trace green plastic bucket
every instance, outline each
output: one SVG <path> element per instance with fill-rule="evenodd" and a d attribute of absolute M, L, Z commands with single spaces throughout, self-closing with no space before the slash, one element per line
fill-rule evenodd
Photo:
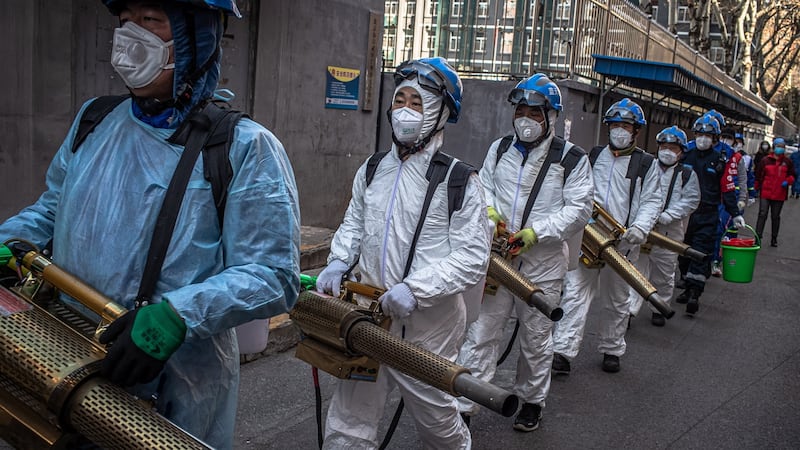
<path fill-rule="evenodd" d="M 746 226 L 753 234 L 755 238 L 754 245 L 744 247 L 739 245 L 728 245 L 725 241 L 721 241 L 720 246 L 722 250 L 722 276 L 725 281 L 740 283 L 748 283 L 752 281 L 754 271 L 756 256 L 761 247 L 760 239 L 756 232 L 750 226 Z M 735 232 L 735 229 L 730 229 L 726 232 Z"/>

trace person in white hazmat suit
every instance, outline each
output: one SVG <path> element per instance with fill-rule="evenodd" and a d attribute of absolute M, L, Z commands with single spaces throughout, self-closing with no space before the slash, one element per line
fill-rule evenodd
<path fill-rule="evenodd" d="M 462 293 L 482 280 L 486 273 L 491 238 L 483 192 L 478 176 L 473 172 L 468 179 L 461 206 L 449 219 L 447 181 L 440 183 L 432 197 L 426 217 L 419 218 L 429 185 L 426 175 L 433 159 L 442 146 L 444 124 L 458 121 L 462 96 L 461 81 L 452 67 L 442 58 L 424 58 L 401 63 L 395 73 L 396 88 L 389 113 L 394 145 L 379 161 L 370 184 L 366 179 L 368 163 L 364 162 L 354 177 L 351 200 L 342 223 L 334 235 L 327 266 L 317 278 L 317 291 L 338 295 L 342 277 L 357 259 L 362 283 L 388 290 L 379 299 L 383 311 L 392 318 L 391 333 L 455 362 L 466 328 L 466 309 Z M 418 435 L 424 447 L 431 449 L 471 449 L 471 437 L 467 426 L 461 419 L 453 396 L 383 365 L 375 382 L 345 380 L 339 382 L 329 406 L 323 448 L 378 448 L 377 431 L 389 393 L 396 387 L 416 425 Z M 414 252 L 409 251 L 419 220 L 424 220 Z"/>
<path fill-rule="evenodd" d="M 636 138 L 646 122 L 641 106 L 626 98 L 614 104 L 605 112 L 604 121 L 608 126 L 609 144 L 604 147 L 596 147 L 590 153 L 594 183 L 594 200 L 627 229 L 616 248 L 633 263 L 638 258 L 639 248 L 646 240 L 661 211 L 663 200 L 660 187 L 657 163 L 653 157 L 636 147 Z M 619 357 L 625 353 L 625 335 L 629 313 L 628 284 L 608 266 L 596 269 L 581 265 L 566 274 L 561 306 L 565 315 L 554 327 L 554 346 L 553 373 L 567 374 L 570 370 L 570 363 L 578 354 L 591 302 L 594 298 L 600 303 L 595 311 L 599 316 L 600 325 L 598 350 L 604 355 L 602 369 L 607 372 L 619 372 Z"/>
<path fill-rule="evenodd" d="M 191 112 L 214 96 L 220 73 L 220 44 L 223 32 L 223 14 L 240 15 L 233 0 L 138 2 L 119 0 L 103 0 L 111 13 L 120 17 L 121 26 L 115 30 L 111 62 L 132 95 L 109 112 L 73 153 L 72 148 L 80 120 L 89 103 L 83 106 L 47 171 L 47 189 L 36 202 L 0 225 L 0 238 L 24 238 L 40 248 L 52 240 L 54 262 L 131 311 L 114 321 L 100 337 L 101 343 L 112 342 L 100 373 L 142 399 L 156 399 L 156 411 L 216 449 L 232 448 L 239 382 L 239 355 L 234 327 L 254 319 L 261 319 L 287 312 L 295 303 L 299 290 L 299 210 L 294 175 L 283 146 L 273 134 L 254 121 L 244 118 L 237 122 L 228 154 L 233 175 L 228 186 L 224 216 L 221 225 L 210 183 L 204 177 L 204 159 L 200 156 L 192 171 L 157 284 L 148 305 L 134 306 L 161 204 L 185 147 L 167 140 L 181 130 Z"/>
<path fill-rule="evenodd" d="M 682 242 L 689 217 L 700 204 L 700 191 L 698 178 L 690 166 L 682 165 L 680 161 L 687 144 L 687 137 L 684 131 L 674 125 L 662 130 L 656 137 L 658 148 L 657 156 L 661 189 L 665 199 L 663 209 L 659 215 L 654 230 L 674 240 Z M 666 304 L 670 302 L 674 291 L 677 256 L 674 252 L 657 246 L 653 246 L 648 253 L 642 252 L 636 264 L 637 269 L 650 281 L 657 290 L 657 297 Z M 630 315 L 637 316 L 645 299 L 630 287 Z M 666 318 L 651 305 L 651 323 L 655 326 L 665 326 Z"/>
<path fill-rule="evenodd" d="M 506 230 L 510 233 L 509 243 L 518 243 L 511 252 L 515 256 L 510 263 L 524 276 L 539 286 L 552 304 L 558 304 L 564 277 L 568 267 L 566 239 L 582 231 L 591 214 L 594 189 L 588 157 L 583 150 L 554 135 L 556 118 L 562 109 L 560 89 L 544 74 L 536 74 L 518 83 L 507 98 L 514 107 L 514 136 L 498 139 L 490 146 L 480 173 L 488 205 L 488 213 L 498 232 Z M 505 324 L 515 310 L 521 330 L 519 334 L 520 349 L 514 392 L 524 403 L 514 422 L 514 429 L 528 432 L 537 428 L 549 389 L 552 358 L 552 321 L 539 311 L 518 299 L 506 287 L 500 287 L 495 295 L 484 295 L 479 318 L 471 324 L 456 363 L 470 369 L 472 374 L 488 382 L 495 374 Z M 478 411 L 478 405 L 466 398 L 458 398 L 460 409 L 467 419 Z M 528 215 L 524 217 L 528 202 L 533 202 Z M 540 177 L 539 192 L 532 192 Z"/>

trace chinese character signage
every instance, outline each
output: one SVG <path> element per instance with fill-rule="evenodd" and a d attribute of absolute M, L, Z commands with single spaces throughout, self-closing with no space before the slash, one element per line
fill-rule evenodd
<path fill-rule="evenodd" d="M 360 70 L 332 66 L 328 66 L 326 77 L 326 89 L 325 108 L 350 109 L 354 110 L 358 109 Z"/>

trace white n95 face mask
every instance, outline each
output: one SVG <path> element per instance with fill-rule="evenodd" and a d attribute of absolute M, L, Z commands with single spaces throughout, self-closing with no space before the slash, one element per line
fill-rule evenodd
<path fill-rule="evenodd" d="M 167 64 L 169 57 L 169 47 L 173 45 L 173 41 L 165 42 L 156 35 L 131 21 L 127 21 L 121 28 L 116 28 L 114 32 L 111 63 L 115 70 L 129 88 L 140 88 L 146 86 L 152 82 L 166 69 L 174 69 L 175 63 Z"/>
<path fill-rule="evenodd" d="M 521 117 L 514 120 L 514 126 L 518 139 L 523 142 L 532 142 L 541 137 L 543 130 L 542 124 L 528 117 Z"/>
<path fill-rule="evenodd" d="M 696 137 L 695 142 L 697 149 L 704 151 L 709 149 L 710 147 L 711 149 L 712 142 L 712 138 L 707 136 L 700 136 Z"/>
<path fill-rule="evenodd" d="M 609 131 L 609 138 L 610 142 L 614 148 L 619 149 L 625 149 L 631 145 L 633 134 L 627 130 L 623 128 L 614 128 Z"/>
<path fill-rule="evenodd" d="M 669 150 L 661 150 L 661 148 L 658 152 L 658 160 L 666 166 L 671 166 L 678 162 L 678 155 L 673 152 Z"/>
<path fill-rule="evenodd" d="M 420 134 L 423 124 L 423 114 L 407 107 L 403 107 L 392 111 L 391 122 L 393 132 L 398 141 L 405 144 L 410 144 L 416 142 L 420 136 Z"/>

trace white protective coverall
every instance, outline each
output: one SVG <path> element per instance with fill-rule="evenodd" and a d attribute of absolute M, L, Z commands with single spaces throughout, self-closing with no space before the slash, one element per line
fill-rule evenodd
<path fill-rule="evenodd" d="M 669 198 L 669 202 L 664 205 L 661 215 L 670 219 L 669 223 L 657 223 L 653 230 L 682 243 L 689 216 L 698 207 L 700 200 L 699 182 L 695 172 L 691 170 L 690 175 L 685 184 L 683 182 L 682 170 L 683 165 L 679 163 L 672 166 L 666 167 L 659 163 L 660 184 L 665 201 Z M 653 285 L 657 290 L 657 297 L 668 305 L 673 295 L 675 272 L 677 265 L 677 257 L 675 253 L 661 247 L 652 246 L 650 252 L 641 254 L 635 265 L 639 270 Z M 630 314 L 635 317 L 639 312 L 644 301 L 643 297 L 630 287 Z M 654 306 L 650 305 L 651 312 L 658 312 Z"/>
<path fill-rule="evenodd" d="M 530 151 L 526 159 L 516 144 L 516 138 L 497 164 L 497 150 L 501 139 L 496 140 L 490 147 L 480 172 L 481 180 L 488 204 L 492 206 L 505 218 L 508 230 L 512 233 L 524 228 L 533 228 L 539 241 L 529 250 L 513 259 L 512 264 L 525 277 L 539 286 L 552 304 L 559 304 L 563 278 L 567 270 L 568 249 L 565 240 L 583 229 L 591 214 L 594 187 L 588 157 L 582 157 L 565 181 L 564 167 L 556 162 L 550 166 L 529 216 L 524 223 L 522 217 L 530 193 L 546 157 L 552 140 L 552 135 Z M 543 405 L 549 390 L 552 359 L 552 321 L 542 313 L 513 296 L 505 287 L 500 287 L 496 295 L 484 295 L 479 319 L 471 325 L 459 355 L 458 364 L 470 369 L 473 375 L 489 383 L 494 376 L 502 342 L 504 325 L 515 310 L 520 326 L 520 349 L 514 392 L 522 402 Z M 478 410 L 478 405 L 463 397 L 459 397 L 459 409 L 473 416 Z M 562 155 L 566 155 L 571 144 L 567 144 Z"/>
<path fill-rule="evenodd" d="M 593 298 L 600 302 L 597 312 L 601 322 L 599 352 L 619 356 L 625 353 L 625 334 L 629 312 L 628 299 L 628 284 L 608 266 L 598 269 L 589 269 L 581 263 L 576 269 L 568 272 L 566 276 L 561 306 L 564 312 L 563 318 L 555 324 L 553 333 L 554 345 L 553 350 L 571 360 L 577 356 L 583 336 L 587 315 Z M 615 157 L 607 145 L 599 154 L 592 170 L 594 181 L 594 200 L 605 209 L 625 227 L 636 226 L 646 234 L 652 229 L 661 210 L 663 200 L 659 183 L 657 163 L 655 159 L 643 179 L 637 179 L 632 202 L 630 198 L 630 179 L 626 177 L 630 155 Z M 640 247 L 621 240 L 617 249 L 632 262 L 636 261 Z M 629 209 L 630 216 L 626 225 Z"/>
<path fill-rule="evenodd" d="M 162 373 L 152 382 L 131 389 L 139 398 L 148 399 L 157 394 L 157 409 L 175 423 L 217 449 L 232 447 L 239 382 L 239 354 L 234 327 L 253 319 L 264 318 L 287 312 L 295 303 L 299 289 L 299 209 L 292 167 L 280 142 L 268 130 L 247 118 L 238 122 L 229 154 L 234 175 L 229 186 L 223 228 L 221 232 L 210 184 L 204 177 L 202 158 L 198 159 L 190 178 L 153 299 L 166 298 L 184 320 L 187 330 L 185 341 L 168 360 Z M 165 141 L 175 130 L 151 127 L 132 116 L 130 100 L 126 100 L 104 118 L 75 153 L 71 149 L 79 121 L 75 121 L 49 167 L 46 180 L 47 188 L 38 201 L 1 225 L 0 238 L 20 237 L 42 247 L 53 238 L 53 262 L 127 308 L 133 308 L 156 218 L 183 148 Z"/>
<path fill-rule="evenodd" d="M 328 263 L 336 259 L 351 265 L 360 254 L 359 267 L 363 283 L 385 289 L 404 281 L 418 302 L 417 307 L 404 320 L 393 320 L 390 332 L 454 362 L 465 332 L 466 310 L 462 293 L 486 276 L 491 238 L 483 191 L 477 174 L 469 178 L 462 207 L 448 220 L 447 181 L 442 182 L 435 191 L 417 243 L 409 275 L 403 280 L 404 269 L 428 185 L 426 174 L 432 156 L 442 145 L 444 133 L 438 132 L 424 148 L 401 162 L 396 146 L 380 161 L 371 184 L 366 186 L 366 161 L 358 170 L 354 179 L 351 199 L 343 221 L 333 238 Z M 415 424 L 423 447 L 431 449 L 471 449 L 471 436 L 460 416 L 453 396 L 383 365 L 375 382 L 345 380 L 339 382 L 331 401 L 327 416 L 324 448 L 370 449 L 378 446 L 377 430 L 389 393 L 397 387 Z M 423 97 L 424 132 L 436 124 L 442 98 L 422 88 L 413 79 L 403 81 L 398 87 L 413 86 Z M 437 126 L 442 127 L 448 116 L 446 108 Z"/>

